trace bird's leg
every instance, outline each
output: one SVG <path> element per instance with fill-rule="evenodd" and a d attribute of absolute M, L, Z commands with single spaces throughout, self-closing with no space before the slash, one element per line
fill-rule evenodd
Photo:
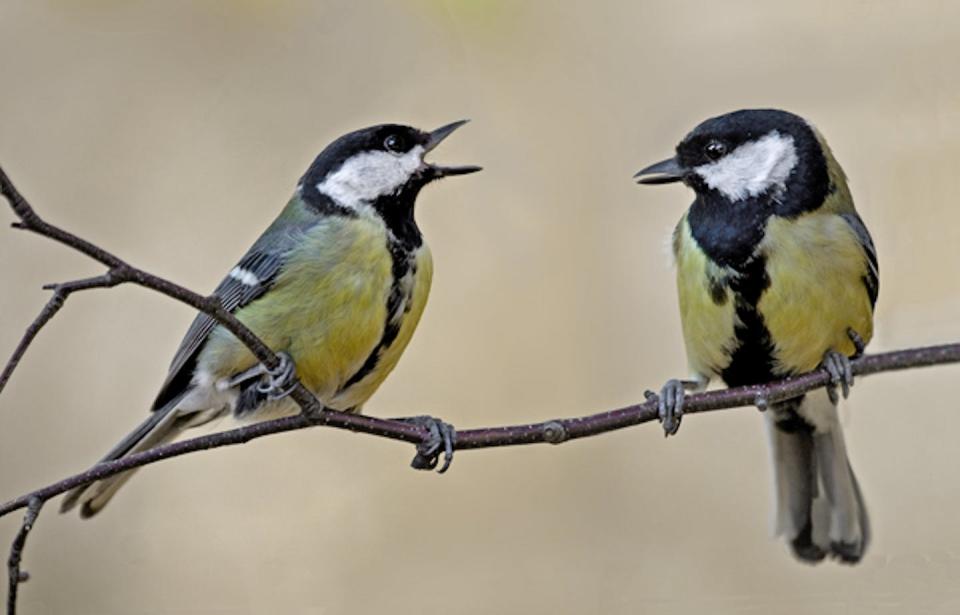
<path fill-rule="evenodd" d="M 833 404 L 837 404 L 839 400 L 836 389 L 838 385 L 841 387 L 843 397 L 848 398 L 850 388 L 853 384 L 854 380 L 849 358 L 845 355 L 832 349 L 825 352 L 821 365 L 821 367 L 827 371 L 830 377 L 830 381 L 827 385 L 826 389 L 830 400 Z"/>
<path fill-rule="evenodd" d="M 414 469 L 423 470 L 430 470 L 437 467 L 441 451 L 445 460 L 437 471 L 442 474 L 447 470 L 452 462 L 456 440 L 456 430 L 452 425 L 430 416 L 417 416 L 392 419 L 399 421 L 413 424 L 426 429 L 429 434 L 427 438 L 417 445 L 417 454 L 410 464 Z"/>
<path fill-rule="evenodd" d="M 664 429 L 665 437 L 676 434 L 679 428 L 683 412 L 684 399 L 687 390 L 694 391 L 701 389 L 704 385 L 701 381 L 689 380 L 670 379 L 663 386 L 659 395 L 649 390 L 644 393 L 648 400 L 658 398 L 658 417 Z"/>

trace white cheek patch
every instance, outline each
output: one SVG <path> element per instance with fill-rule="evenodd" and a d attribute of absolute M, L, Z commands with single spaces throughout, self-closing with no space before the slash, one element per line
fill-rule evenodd
<path fill-rule="evenodd" d="M 405 154 L 398 155 L 383 151 L 369 152 L 356 155 L 346 160 L 336 172 L 330 174 L 316 186 L 317 190 L 342 205 L 354 209 L 359 209 L 363 204 L 371 202 L 382 196 L 394 193 L 409 180 L 422 163 L 424 148 L 418 145 Z"/>
<path fill-rule="evenodd" d="M 762 194 L 774 187 L 784 190 L 786 181 L 796 165 L 798 160 L 793 136 L 785 136 L 776 131 L 772 131 L 760 139 L 744 144 L 717 161 L 693 168 L 695 172 L 700 175 L 709 187 L 717 190 L 733 202 Z"/>

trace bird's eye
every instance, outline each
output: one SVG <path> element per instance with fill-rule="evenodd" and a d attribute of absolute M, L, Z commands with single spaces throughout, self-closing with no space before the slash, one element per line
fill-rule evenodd
<path fill-rule="evenodd" d="M 727 153 L 727 146 L 722 141 L 714 139 L 708 142 L 704 147 L 704 154 L 711 160 L 717 160 L 722 157 Z"/>
<path fill-rule="evenodd" d="M 401 153 L 405 151 L 405 143 L 403 137 L 394 134 L 387 137 L 384 142 L 384 147 L 389 151 L 395 153 Z"/>

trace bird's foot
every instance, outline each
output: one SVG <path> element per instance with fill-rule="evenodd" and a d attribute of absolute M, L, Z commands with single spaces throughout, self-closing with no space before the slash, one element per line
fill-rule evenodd
<path fill-rule="evenodd" d="M 659 395 L 649 391 L 644 392 L 647 399 L 658 398 L 658 418 L 662 425 L 666 437 L 676 434 L 679 428 L 683 413 L 683 407 L 686 390 L 692 383 L 687 382 L 676 379 L 670 379 L 663 386 Z"/>
<path fill-rule="evenodd" d="M 289 395 L 296 380 L 295 364 L 287 353 L 278 352 L 279 364 L 275 369 L 270 369 L 259 363 L 251 368 L 233 376 L 226 383 L 226 387 L 234 387 L 255 379 L 261 380 L 256 385 L 256 391 L 271 401 L 279 400 Z"/>
<path fill-rule="evenodd" d="M 848 398 L 850 388 L 854 382 L 854 378 L 849 358 L 845 355 L 834 350 L 829 350 L 824 355 L 821 365 L 821 367 L 827 371 L 830 377 L 830 381 L 826 388 L 830 400 L 834 405 L 839 401 L 839 397 L 837 393 L 837 386 L 841 387 L 843 398 Z"/>
<path fill-rule="evenodd" d="M 411 463 L 411 467 L 418 470 L 431 470 L 437 467 L 441 452 L 443 456 L 443 463 L 437 470 L 438 474 L 446 472 L 452 462 L 456 440 L 456 430 L 452 425 L 430 416 L 418 416 L 401 418 L 396 420 L 416 425 L 428 430 L 428 437 L 417 445 L 417 453 Z"/>
<path fill-rule="evenodd" d="M 273 369 L 265 369 L 264 379 L 257 385 L 258 392 L 265 395 L 269 400 L 274 401 L 281 399 L 290 394 L 296 381 L 296 368 L 294 363 L 290 356 L 284 352 L 278 352 L 279 363 L 277 367 Z"/>

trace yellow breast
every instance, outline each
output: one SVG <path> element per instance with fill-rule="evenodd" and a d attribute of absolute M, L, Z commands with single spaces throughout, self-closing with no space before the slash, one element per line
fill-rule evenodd
<path fill-rule="evenodd" d="M 388 250 L 386 230 L 379 221 L 362 218 L 331 217 L 306 231 L 298 246 L 289 256 L 281 274 L 266 295 L 238 312 L 237 316 L 274 350 L 287 352 L 294 361 L 299 379 L 324 402 L 329 402 L 345 382 L 358 370 L 381 339 L 387 316 L 386 304 L 392 281 L 392 260 Z M 212 335 L 199 360 L 218 376 L 226 377 L 251 367 L 255 362 L 253 356 L 228 333 L 219 328 Z"/>
<path fill-rule="evenodd" d="M 737 320 L 732 294 L 722 281 L 733 273 L 714 264 L 699 247 L 692 235 L 685 215 L 675 231 L 674 250 L 676 261 L 680 314 L 689 367 L 695 374 L 708 377 L 718 373 L 729 365 L 731 352 L 735 345 L 735 328 Z"/>
<path fill-rule="evenodd" d="M 396 336 L 390 344 L 380 350 L 374 368 L 363 378 L 347 387 L 330 400 L 329 406 L 336 409 L 359 408 L 376 391 L 396 365 L 411 339 L 426 305 L 432 281 L 433 267 L 431 254 L 427 246 L 423 243 L 413 255 L 411 276 L 408 296 L 404 300 L 399 319 L 399 329 Z"/>
<path fill-rule="evenodd" d="M 854 347 L 846 332 L 848 327 L 854 329 L 867 343 L 873 335 L 872 306 L 862 278 L 867 274 L 865 254 L 854 232 L 842 217 L 819 209 L 792 220 L 773 218 L 768 223 L 762 249 L 767 258 L 767 271 L 771 284 L 761 297 L 758 306 L 775 346 L 775 371 L 781 373 L 809 371 L 817 366 L 827 350 L 833 349 L 849 356 L 854 354 Z"/>

